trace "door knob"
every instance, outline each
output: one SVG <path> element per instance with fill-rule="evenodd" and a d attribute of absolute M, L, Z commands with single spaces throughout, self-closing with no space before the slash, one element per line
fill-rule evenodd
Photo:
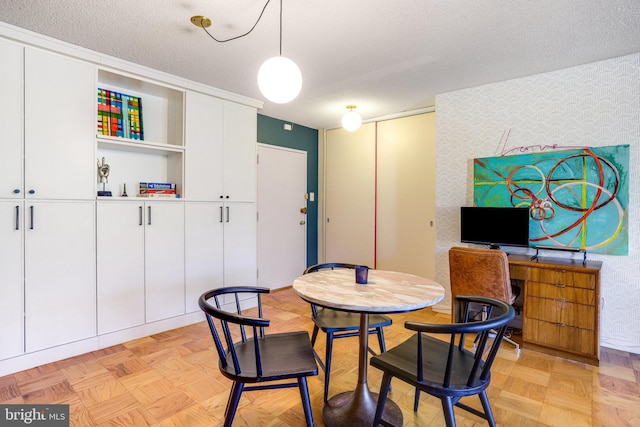
<path fill-rule="evenodd" d="M 304 207 L 300 209 L 300 212 L 303 214 L 307 214 L 307 209 L 308 208 Z"/>
<path fill-rule="evenodd" d="M 302 220 L 300 221 L 300 225 L 302 225 L 306 224 L 306 221 Z"/>

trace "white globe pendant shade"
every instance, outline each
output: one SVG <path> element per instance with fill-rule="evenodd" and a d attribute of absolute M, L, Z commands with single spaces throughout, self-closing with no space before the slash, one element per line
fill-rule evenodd
<path fill-rule="evenodd" d="M 291 59 L 281 56 L 270 58 L 262 64 L 259 70 L 257 78 L 258 86 L 263 96 L 273 103 L 287 103 L 294 99 L 300 92 L 302 85 L 302 77 L 300 69 Z"/>
<path fill-rule="evenodd" d="M 344 129 L 351 132 L 356 131 L 361 126 L 362 120 L 360 114 L 355 111 L 354 112 L 355 106 L 348 106 L 349 111 L 346 112 L 342 117 L 341 122 Z"/>

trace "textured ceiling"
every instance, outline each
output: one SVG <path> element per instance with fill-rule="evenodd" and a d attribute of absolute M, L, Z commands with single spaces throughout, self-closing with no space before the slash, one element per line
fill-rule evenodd
<path fill-rule="evenodd" d="M 304 75 L 301 95 L 289 104 L 279 105 L 266 101 L 260 113 L 314 128 L 336 128 L 347 104 L 356 104 L 365 120 L 432 106 L 436 94 L 568 67 L 640 51 L 640 0 L 283 0 L 283 55 L 295 60 Z M 206 15 L 214 22 L 209 31 L 218 38 L 230 38 L 247 32 L 256 21 L 267 0 L 1 0 L 0 21 L 225 90 L 261 100 L 256 81 L 257 70 L 266 59 L 279 53 L 279 0 L 271 0 L 255 30 L 245 37 L 225 43 L 217 43 L 189 21 L 192 15 Z"/>

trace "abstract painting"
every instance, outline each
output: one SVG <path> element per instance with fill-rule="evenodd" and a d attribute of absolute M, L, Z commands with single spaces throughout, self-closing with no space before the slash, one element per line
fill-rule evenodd
<path fill-rule="evenodd" d="M 628 255 L 628 203 L 629 145 L 586 148 L 474 159 L 474 206 L 499 206 L 530 207 L 530 247 L 548 247 L 579 250 L 615 255 Z"/>

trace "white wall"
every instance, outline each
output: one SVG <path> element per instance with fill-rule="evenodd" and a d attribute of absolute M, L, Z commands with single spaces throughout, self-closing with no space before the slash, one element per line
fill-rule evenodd
<path fill-rule="evenodd" d="M 472 158 L 494 156 L 518 147 L 528 147 L 530 152 L 541 151 L 536 147 L 557 145 L 559 149 L 571 146 L 603 146 L 630 144 L 629 205 L 629 256 L 588 255 L 589 259 L 604 261 L 601 276 L 601 345 L 640 354 L 640 236 L 639 232 L 640 182 L 640 53 L 548 73 L 447 93 L 436 97 L 436 166 L 436 280 L 448 287 L 449 280 L 447 252 L 450 247 L 459 244 L 459 206 L 472 204 L 473 188 Z M 447 297 L 437 308 L 447 311 L 451 301 Z M 520 154 L 520 149 L 509 154 Z"/>

